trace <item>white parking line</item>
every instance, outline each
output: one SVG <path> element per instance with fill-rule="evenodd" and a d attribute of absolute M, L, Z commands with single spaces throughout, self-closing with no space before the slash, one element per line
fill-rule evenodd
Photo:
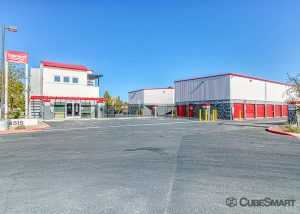
<path fill-rule="evenodd" d="M 41 130 L 41 132 L 62 132 L 78 130 L 98 129 L 101 128 L 115 128 L 128 127 L 132 127 L 149 126 L 166 125 L 185 124 L 194 123 L 198 123 L 198 121 L 178 121 L 174 122 L 170 122 L 154 123 L 134 124 L 118 125 L 100 126 L 81 127 L 72 128 L 56 129 L 58 128 L 50 129 Z"/>

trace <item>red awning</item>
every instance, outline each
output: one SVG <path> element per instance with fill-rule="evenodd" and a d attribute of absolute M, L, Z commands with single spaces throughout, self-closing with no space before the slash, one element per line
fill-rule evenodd
<path fill-rule="evenodd" d="M 103 103 L 107 100 L 105 98 L 101 97 L 96 97 L 98 98 L 92 97 L 74 97 L 58 96 L 31 96 L 30 99 L 33 100 L 39 100 L 43 101 L 48 102 L 51 100 L 70 100 L 87 101 L 96 101 L 98 103 Z"/>

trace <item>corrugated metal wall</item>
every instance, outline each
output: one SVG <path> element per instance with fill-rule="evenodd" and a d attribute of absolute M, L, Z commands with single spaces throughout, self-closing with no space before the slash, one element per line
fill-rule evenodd
<path fill-rule="evenodd" d="M 212 100 L 227 100 L 230 98 L 229 81 L 229 76 L 218 76 L 216 77 L 202 78 L 196 79 L 177 81 L 175 83 L 175 103 L 194 102 L 198 102 Z"/>
<path fill-rule="evenodd" d="M 144 91 L 142 90 L 138 90 L 140 91 L 133 91 L 128 93 L 128 104 L 138 104 L 140 105 L 144 103 Z"/>
<path fill-rule="evenodd" d="M 272 82 L 265 80 L 261 80 L 253 78 L 247 78 L 236 75 L 226 75 L 222 76 L 214 76 L 210 77 L 193 79 L 176 81 L 175 84 L 175 103 L 185 103 L 206 101 L 221 100 L 229 100 L 241 102 L 242 101 L 252 101 L 271 102 L 282 103 L 286 102 L 288 97 L 287 92 L 289 86 Z"/>

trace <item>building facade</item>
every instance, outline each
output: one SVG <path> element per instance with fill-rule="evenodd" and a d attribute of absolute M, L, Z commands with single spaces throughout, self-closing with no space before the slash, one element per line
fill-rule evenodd
<path fill-rule="evenodd" d="M 39 68 L 32 68 L 30 76 L 30 107 L 31 117 L 35 118 L 52 119 L 77 118 L 90 118 L 101 117 L 102 115 L 104 99 L 99 96 L 99 79 L 101 75 L 96 74 L 91 70 L 84 66 L 80 65 L 67 64 L 47 61 L 42 61 Z"/>
<path fill-rule="evenodd" d="M 170 87 L 168 88 L 160 88 L 142 89 L 128 92 L 128 113 L 131 115 L 156 116 L 154 115 L 161 116 L 172 113 L 174 106 L 174 88 Z"/>
<path fill-rule="evenodd" d="M 217 75 L 190 79 L 175 81 L 175 100 L 177 108 L 177 115 L 180 117 L 199 117 L 199 112 L 204 108 L 216 109 L 218 119 L 250 119 L 263 118 L 286 117 L 288 116 L 288 109 L 287 100 L 288 96 L 287 91 L 291 86 L 287 84 L 239 74 L 227 73 L 228 74 Z"/>

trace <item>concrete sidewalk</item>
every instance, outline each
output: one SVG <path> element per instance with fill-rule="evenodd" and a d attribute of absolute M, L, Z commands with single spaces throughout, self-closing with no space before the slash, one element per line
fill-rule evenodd
<path fill-rule="evenodd" d="M 38 122 L 38 125 L 37 126 L 33 126 L 27 127 L 23 129 L 16 129 L 16 128 L 5 130 L 7 131 L 0 131 L 0 136 L 2 135 L 15 134 L 24 133 L 28 133 L 37 132 L 45 129 L 50 127 L 47 123 L 43 122 Z"/>

